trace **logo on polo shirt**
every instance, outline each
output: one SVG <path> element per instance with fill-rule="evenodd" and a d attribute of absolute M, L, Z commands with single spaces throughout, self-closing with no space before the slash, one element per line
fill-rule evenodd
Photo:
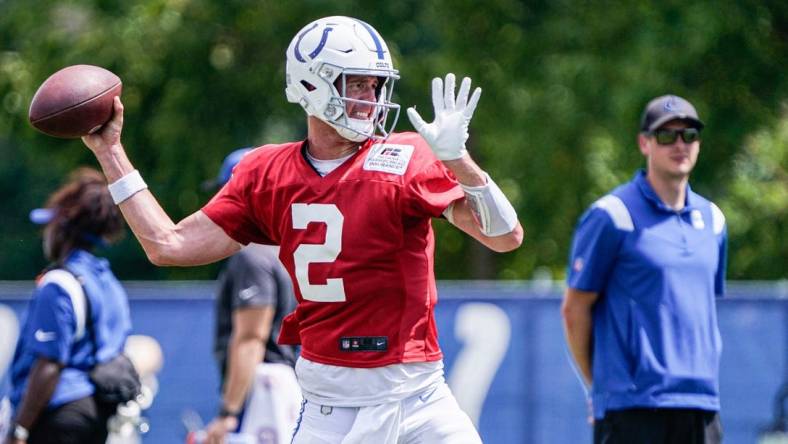
<path fill-rule="evenodd" d="M 698 210 L 692 210 L 690 214 L 691 223 L 694 228 L 700 230 L 704 229 L 705 228 L 705 224 L 703 220 L 701 212 Z"/>
<path fill-rule="evenodd" d="M 572 267 L 575 272 L 581 272 L 584 266 L 584 262 L 582 258 L 579 257 L 574 260 L 573 265 Z"/>
<path fill-rule="evenodd" d="M 55 332 L 54 331 L 50 332 L 46 332 L 41 329 L 37 329 L 34 333 L 34 336 L 37 341 L 42 342 L 46 342 L 54 340 L 57 336 Z"/>
<path fill-rule="evenodd" d="M 251 298 L 257 294 L 258 292 L 258 288 L 256 285 L 252 285 L 252 286 L 244 289 L 239 292 L 239 297 L 243 300 L 247 300 Z"/>

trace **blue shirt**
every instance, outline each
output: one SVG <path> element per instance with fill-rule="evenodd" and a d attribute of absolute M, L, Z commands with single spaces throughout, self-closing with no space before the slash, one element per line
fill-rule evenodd
<path fill-rule="evenodd" d="M 44 275 L 33 295 L 25 315 L 11 370 L 12 391 L 11 401 L 17 408 L 26 389 L 28 376 L 33 365 L 39 357 L 49 358 L 64 365 L 60 378 L 48 406 L 52 408 L 92 395 L 94 389 L 88 378 L 88 372 L 98 362 L 106 362 L 121 352 L 131 328 L 131 324 L 127 296 L 121 285 L 110 270 L 108 262 L 82 250 L 74 250 L 65 261 L 65 267 L 79 277 L 79 281 L 51 278 L 59 273 L 69 273 L 64 270 L 54 270 Z M 81 283 L 85 295 L 89 300 L 95 340 L 95 347 L 85 319 L 86 309 L 83 299 L 74 296 L 76 285 Z"/>
<path fill-rule="evenodd" d="M 617 188 L 593 204 L 580 219 L 572 246 L 568 275 L 568 286 L 578 290 L 599 293 L 599 298 L 593 308 L 593 382 L 592 393 L 595 418 L 603 418 L 606 411 L 639 407 L 694 408 L 719 411 L 718 381 L 719 361 L 722 345 L 717 323 L 715 296 L 724 294 L 727 236 L 724 216 L 716 205 L 687 188 L 685 206 L 680 212 L 667 207 L 658 197 L 646 179 L 645 172 L 640 170 L 632 181 Z"/>

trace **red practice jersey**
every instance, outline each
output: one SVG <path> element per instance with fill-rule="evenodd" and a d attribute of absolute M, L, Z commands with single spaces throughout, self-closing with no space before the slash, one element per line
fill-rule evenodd
<path fill-rule="evenodd" d="M 368 142 L 352 157 L 325 177 L 319 175 L 303 155 L 304 142 L 264 146 L 247 154 L 234 170 L 232 178 L 202 211 L 237 241 L 280 245 L 280 259 L 291 276 L 298 301 L 297 309 L 283 322 L 279 343 L 301 343 L 303 357 L 319 363 L 351 367 L 379 367 L 396 363 L 434 361 L 441 358 L 433 312 L 437 297 L 433 270 L 434 236 L 430 222 L 464 194 L 453 176 L 434 155 L 424 140 L 416 133 L 398 133 L 390 136 L 385 143 Z"/>

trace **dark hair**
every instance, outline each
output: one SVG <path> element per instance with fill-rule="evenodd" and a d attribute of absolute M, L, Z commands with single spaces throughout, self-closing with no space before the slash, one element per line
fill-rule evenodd
<path fill-rule="evenodd" d="M 94 169 L 83 167 L 71 173 L 67 182 L 49 197 L 46 207 L 54 210 L 54 217 L 46 226 L 45 231 L 49 244 L 47 250 L 50 261 L 61 261 L 74 249 L 92 250 L 96 245 L 105 242 L 113 242 L 121 238 L 124 232 L 123 217 L 118 208 L 114 203 L 107 187 L 107 183 L 103 175 Z"/>

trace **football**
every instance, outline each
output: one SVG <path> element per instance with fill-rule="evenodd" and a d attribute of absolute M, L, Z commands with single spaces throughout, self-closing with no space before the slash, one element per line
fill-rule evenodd
<path fill-rule="evenodd" d="M 121 95 L 122 85 L 121 79 L 113 73 L 101 67 L 90 65 L 73 65 L 57 71 L 44 81 L 33 97 L 29 111 L 29 120 L 33 127 L 48 135 L 64 138 L 78 138 L 96 131 L 112 117 L 114 97 Z"/>

